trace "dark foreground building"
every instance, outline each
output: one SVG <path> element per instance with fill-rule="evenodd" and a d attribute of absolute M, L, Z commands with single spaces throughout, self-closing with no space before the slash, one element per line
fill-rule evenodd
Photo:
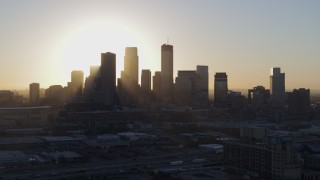
<path fill-rule="evenodd" d="M 297 180 L 301 179 L 301 165 L 300 160 L 295 152 L 294 154 L 292 143 L 288 141 L 276 138 L 272 139 L 270 143 L 254 143 L 232 142 L 226 142 L 224 146 L 224 164 L 227 169 L 232 169 L 237 171 L 245 175 L 255 178 L 263 179 L 286 180 Z"/>

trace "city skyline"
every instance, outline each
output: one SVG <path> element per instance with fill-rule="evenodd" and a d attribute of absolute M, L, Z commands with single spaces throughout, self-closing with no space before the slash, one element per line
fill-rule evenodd
<path fill-rule="evenodd" d="M 315 1 L 301 2 L 297 1 L 243 2 L 230 1 L 232 2 L 204 1 L 200 3 L 187 1 L 182 4 L 177 1 L 170 3 L 137 1 L 138 2 L 123 1 L 117 2 L 103 1 L 87 2 L 81 0 L 78 4 L 74 1 L 64 2 L 60 1 L 50 2 L 30 1 L 22 2 L 0 1 L 1 22 L 2 26 L 0 34 L 3 38 L 0 43 L 1 89 L 26 89 L 31 81 L 40 83 L 41 88 L 56 84 L 66 85 L 70 80 L 70 72 L 74 70 L 83 70 L 85 77 L 89 76 L 90 65 L 97 65 L 100 61 L 99 57 L 100 53 L 109 51 L 117 54 L 117 78 L 120 78 L 120 71 L 124 70 L 123 60 L 125 47 L 137 47 L 139 56 L 139 78 L 143 69 L 150 69 L 152 74 L 161 69 L 161 55 L 160 46 L 167 41 L 174 46 L 173 77 L 177 77 L 178 70 L 193 70 L 196 65 L 209 65 L 209 87 L 213 90 L 215 72 L 226 72 L 228 76 L 228 83 L 229 89 L 248 89 L 261 84 L 269 89 L 269 69 L 273 67 L 280 67 L 287 74 L 286 81 L 286 89 L 302 88 L 320 89 L 317 77 L 320 76 L 318 71 L 320 55 L 318 51 L 320 40 L 318 34 L 320 26 L 317 20 L 320 15 L 318 11 L 319 3 Z M 105 7 L 112 7 L 112 11 L 104 12 Z M 196 13 L 187 14 L 191 11 Z"/>

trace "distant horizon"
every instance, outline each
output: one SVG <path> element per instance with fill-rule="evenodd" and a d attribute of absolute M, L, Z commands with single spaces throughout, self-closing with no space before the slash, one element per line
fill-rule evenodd
<path fill-rule="evenodd" d="M 243 95 L 247 97 L 248 93 L 247 95 L 248 89 L 252 89 L 253 87 L 247 89 L 243 88 L 238 89 L 240 88 L 229 89 L 228 91 L 232 91 L 239 92 L 243 93 L 240 95 Z M 28 95 L 29 91 L 29 88 L 23 88 L 25 89 L 20 88 L 22 89 L 0 89 L 0 91 L 3 90 L 15 91 L 22 92 L 20 91 L 27 93 Z M 320 89 L 310 89 L 310 95 L 319 94 L 320 94 Z M 209 88 L 208 92 L 209 96 L 213 96 L 214 94 L 214 88 Z M 292 89 L 286 89 L 285 92 L 291 92 L 294 90 Z M 40 83 L 40 90 L 44 90 L 48 88 L 49 87 L 44 88 L 43 86 L 42 88 Z M 267 87 L 263 86 L 267 89 L 269 89 L 269 87 Z M 296 89 L 300 89 L 298 88 L 293 88 Z M 62 86 L 65 87 L 67 86 Z M 308 89 L 307 87 L 306 89 Z"/>

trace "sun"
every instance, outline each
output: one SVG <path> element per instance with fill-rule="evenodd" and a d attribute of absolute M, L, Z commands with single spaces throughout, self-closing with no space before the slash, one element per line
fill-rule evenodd
<path fill-rule="evenodd" d="M 115 53 L 117 57 L 117 77 L 120 73 L 123 68 L 123 64 L 124 48 L 130 46 L 136 46 L 139 44 L 137 36 L 132 29 L 119 22 L 112 21 L 100 22 L 93 22 L 87 23 L 81 26 L 74 29 L 64 40 L 59 58 L 62 64 L 62 68 L 63 74 L 68 76 L 70 79 L 70 74 L 72 70 L 83 70 L 85 77 L 89 75 L 90 66 L 95 65 L 100 65 L 100 54 L 109 51 Z"/>

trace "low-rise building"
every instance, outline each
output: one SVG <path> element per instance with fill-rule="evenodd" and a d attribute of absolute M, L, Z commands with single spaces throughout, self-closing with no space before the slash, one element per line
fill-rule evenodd
<path fill-rule="evenodd" d="M 43 126 L 47 124 L 49 119 L 52 114 L 51 107 L 49 106 L 37 106 L 33 107 L 12 107 L 0 108 L 0 127 L 13 127 L 18 128 L 16 127 L 31 126 Z"/>
<path fill-rule="evenodd" d="M 245 175 L 257 178 L 268 179 L 273 179 L 277 180 L 288 179 L 296 180 L 301 179 L 301 163 L 298 154 L 294 152 L 294 150 L 291 142 L 287 139 L 280 137 L 282 138 L 274 138 L 268 143 L 259 143 L 261 144 L 242 142 L 226 142 L 224 145 L 224 164 L 227 169 L 233 169 Z"/>

